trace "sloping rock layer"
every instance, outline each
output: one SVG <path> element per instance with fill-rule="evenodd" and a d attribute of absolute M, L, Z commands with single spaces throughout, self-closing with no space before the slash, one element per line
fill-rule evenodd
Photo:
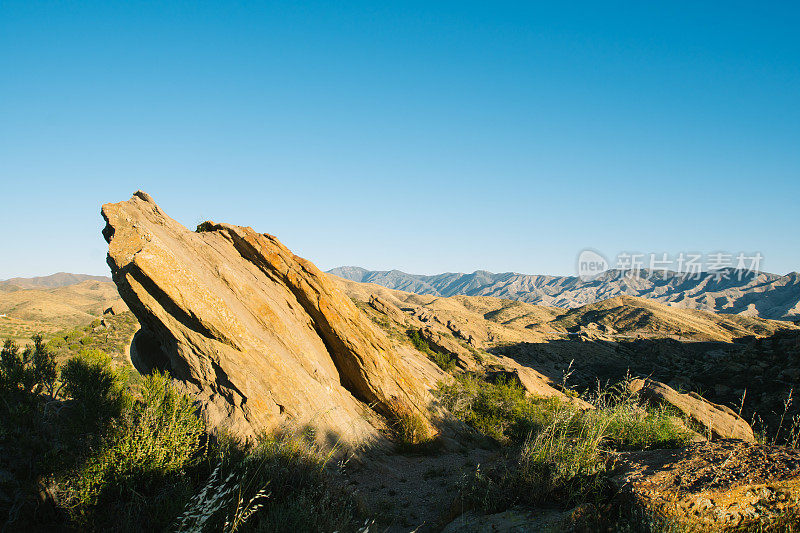
<path fill-rule="evenodd" d="M 408 372 L 389 341 L 320 270 L 311 263 L 294 255 L 273 236 L 256 232 L 252 228 L 206 222 L 192 232 L 165 214 L 147 194 L 139 191 L 128 201 L 104 205 L 101 212 L 107 223 L 103 233 L 109 244 L 108 262 L 120 294 L 142 325 L 141 339 L 133 356 L 138 367 L 168 369 L 174 379 L 199 399 L 202 412 L 209 422 L 245 438 L 286 425 L 307 426 L 328 439 L 361 442 L 377 437 L 379 427 L 414 416 L 432 433 L 427 412 L 430 397 L 423 383 Z"/>
<path fill-rule="evenodd" d="M 633 379 L 629 385 L 631 392 L 637 393 L 644 399 L 656 403 L 666 404 L 676 408 L 685 415 L 691 418 L 696 425 L 705 427 L 712 438 L 730 438 L 739 439 L 752 443 L 757 441 L 750 425 L 740 416 L 728 407 L 710 402 L 693 392 L 687 394 L 678 392 L 663 383 L 649 379 Z"/>

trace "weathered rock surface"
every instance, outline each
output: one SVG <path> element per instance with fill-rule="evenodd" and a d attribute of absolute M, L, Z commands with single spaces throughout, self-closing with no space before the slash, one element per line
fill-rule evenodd
<path fill-rule="evenodd" d="M 662 383 L 649 379 L 636 379 L 631 381 L 629 387 L 632 392 L 637 393 L 643 398 L 652 402 L 668 404 L 676 408 L 689 417 L 697 424 L 704 426 L 711 434 L 712 438 L 734 438 L 743 440 L 747 442 L 755 442 L 755 437 L 751 426 L 739 415 L 727 407 L 709 402 L 695 393 L 682 394 Z"/>
<path fill-rule="evenodd" d="M 120 294 L 143 326 L 134 359 L 139 368 L 166 368 L 179 383 L 200 400 L 201 410 L 209 422 L 246 437 L 287 425 L 309 427 L 329 438 L 359 443 L 376 437 L 385 417 L 390 421 L 410 416 L 421 417 L 431 433 L 427 410 L 430 398 L 424 384 L 409 372 L 386 338 L 325 275 L 311 263 L 294 255 L 273 236 L 256 232 L 252 228 L 206 222 L 194 233 L 165 214 L 146 193 L 138 192 L 128 201 L 103 205 L 102 213 L 107 223 L 103 233 L 109 244 L 108 262 Z M 439 370 L 425 359 L 417 363 L 433 374 Z"/>
<path fill-rule="evenodd" d="M 422 327 L 418 330 L 420 335 L 434 350 L 449 354 L 455 357 L 456 364 L 460 369 L 468 371 L 474 371 L 478 369 L 478 365 L 472 353 L 457 342 L 453 338 L 449 338 L 429 327 Z"/>
<path fill-rule="evenodd" d="M 390 302 L 376 295 L 371 295 L 368 303 L 372 308 L 381 313 L 387 315 L 387 317 L 400 324 L 407 324 L 408 319 L 401 309 Z"/>
<path fill-rule="evenodd" d="M 800 450 L 742 442 L 737 439 L 695 444 L 678 450 L 659 450 L 625 453 L 620 456 L 619 474 L 614 478 L 624 505 L 631 505 L 665 521 L 683 531 L 716 531 L 737 530 L 758 531 L 780 517 L 796 515 L 795 520 L 800 520 L 800 463 Z"/>

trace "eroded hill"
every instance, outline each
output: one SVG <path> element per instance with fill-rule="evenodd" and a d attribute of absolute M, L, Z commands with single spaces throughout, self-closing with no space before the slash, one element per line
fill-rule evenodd
<path fill-rule="evenodd" d="M 386 328 L 407 329 L 411 318 L 418 327 L 432 326 L 451 335 L 467 349 L 490 356 L 503 356 L 543 374 L 554 383 L 563 383 L 583 391 L 622 380 L 629 374 L 654 377 L 678 390 L 698 392 L 713 401 L 734 408 L 763 431 L 774 432 L 781 418 L 800 413 L 794 403 L 786 411 L 783 404 L 800 381 L 800 328 L 788 322 L 677 308 L 642 298 L 620 296 L 570 310 L 533 305 L 520 301 L 488 297 L 461 296 L 441 297 L 391 290 L 378 285 L 358 283 L 335 277 L 348 295 Z M 374 296 L 400 311 L 402 315 L 380 312 Z"/>
<path fill-rule="evenodd" d="M 388 288 L 416 293 L 447 297 L 456 295 L 485 296 L 513 299 L 539 305 L 567 308 L 572 308 L 620 296 L 638 296 L 684 308 L 775 319 L 800 319 L 800 276 L 795 272 L 783 276 L 761 272 L 741 272 L 730 269 L 695 277 L 682 275 L 674 272 L 650 272 L 643 270 L 634 273 L 611 270 L 596 279 L 584 280 L 574 276 L 529 275 L 516 273 L 493 273 L 485 271 L 477 271 L 470 274 L 450 273 L 428 276 L 409 274 L 397 270 L 387 271 L 371 271 L 358 267 L 338 267 L 328 272 L 352 281 L 377 284 Z"/>

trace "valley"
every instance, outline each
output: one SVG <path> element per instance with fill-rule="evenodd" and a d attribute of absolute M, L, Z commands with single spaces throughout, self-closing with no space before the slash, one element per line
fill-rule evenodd
<path fill-rule="evenodd" d="M 154 528 L 205 523 L 221 524 L 254 502 L 252 530 L 273 530 L 295 522 L 300 530 L 379 531 L 609 531 L 715 531 L 768 530 L 791 531 L 800 506 L 800 412 L 791 396 L 800 377 L 800 327 L 790 321 L 676 306 L 650 298 L 620 294 L 578 305 L 543 305 L 498 296 L 420 294 L 327 274 L 291 252 L 276 237 L 245 227 L 207 221 L 191 231 L 167 216 L 148 194 L 138 191 L 130 200 L 103 206 L 113 282 L 74 275 L 0 283 L 1 335 L 27 350 L 22 361 L 12 343 L 4 347 L 0 385 L 8 420 L 0 429 L 0 506 L 16 524 L 117 529 L 120 512 Z M 206 516 L 199 510 L 209 493 L 222 503 Z"/>

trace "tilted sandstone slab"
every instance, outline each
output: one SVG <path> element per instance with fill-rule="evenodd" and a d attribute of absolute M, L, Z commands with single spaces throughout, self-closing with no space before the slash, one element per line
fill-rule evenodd
<path fill-rule="evenodd" d="M 137 344 L 136 365 L 168 369 L 172 376 L 200 400 L 201 410 L 210 423 L 249 437 L 288 424 L 312 427 L 331 439 L 359 442 L 376 437 L 383 420 L 375 412 L 392 421 L 412 416 L 421 417 L 429 432 L 427 406 L 431 400 L 425 386 L 408 372 L 389 342 L 336 286 L 310 262 L 294 255 L 273 236 L 256 232 L 252 228 L 207 222 L 192 232 L 165 214 L 146 193 L 138 192 L 128 201 L 103 205 L 102 212 L 108 226 L 102 231 L 109 244 L 108 262 L 121 296 L 142 324 L 142 342 Z"/>
<path fill-rule="evenodd" d="M 651 379 L 635 379 L 630 382 L 629 387 L 631 391 L 652 402 L 667 404 L 676 408 L 689 417 L 697 424 L 705 427 L 712 437 L 719 438 L 735 438 L 750 442 L 755 442 L 755 436 L 750 425 L 740 416 L 730 408 L 707 401 L 695 393 L 679 393 L 667 385 Z"/>
<path fill-rule="evenodd" d="M 366 304 L 365 308 L 373 310 L 380 318 L 377 322 L 388 330 L 397 329 L 414 329 L 436 351 L 448 353 L 456 357 L 456 364 L 460 371 L 484 374 L 489 378 L 501 375 L 522 387 L 530 395 L 544 397 L 554 397 L 569 401 L 583 410 L 593 407 L 585 401 L 562 392 L 554 381 L 533 368 L 521 364 L 514 359 L 500 354 L 471 350 L 461 345 L 456 339 L 457 335 L 452 329 L 453 321 L 448 318 L 448 314 L 439 310 L 435 312 L 429 308 L 413 305 L 403 305 L 402 298 L 411 294 L 384 288 L 376 285 L 354 282 L 331 276 L 348 296 L 359 302 Z M 475 314 L 469 318 L 460 318 L 459 323 L 466 324 L 472 322 L 473 332 L 477 329 L 476 324 L 487 323 L 482 314 Z M 457 304 L 461 305 L 470 297 L 459 297 Z M 454 299 L 443 299 L 432 297 L 431 303 Z M 487 337 L 487 330 L 481 334 L 475 333 L 480 337 Z M 451 302 L 443 304 L 445 309 L 451 306 Z M 470 308 L 474 304 L 469 302 Z"/>

